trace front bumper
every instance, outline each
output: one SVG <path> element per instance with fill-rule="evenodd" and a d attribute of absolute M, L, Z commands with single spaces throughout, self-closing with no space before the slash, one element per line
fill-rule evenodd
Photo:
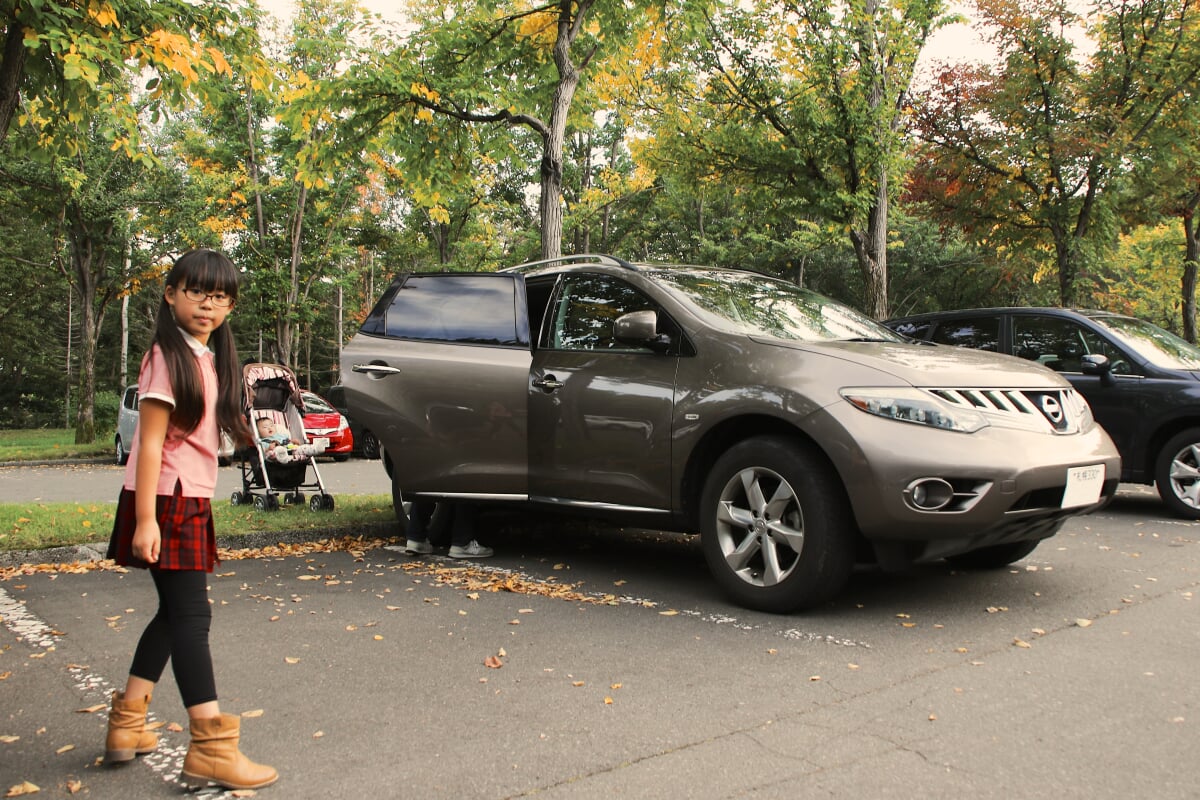
<path fill-rule="evenodd" d="M 918 560 L 938 558 L 994 544 L 1042 538 L 1053 534 L 1065 519 L 1090 512 L 1108 502 L 1115 493 L 1121 473 L 1121 460 L 1113 442 L 1097 424 L 1085 432 L 1064 435 L 992 426 L 968 435 L 867 415 L 846 403 L 834 406 L 815 416 L 810 430 L 830 456 L 842 478 L 860 530 L 868 540 L 913 543 L 905 549 L 920 553 Z M 976 493 L 967 500 L 938 510 L 915 509 L 905 490 L 923 478 L 939 478 Z M 1104 477 L 1096 503 L 1062 507 L 1069 469 L 1085 466 L 1104 466 Z"/>

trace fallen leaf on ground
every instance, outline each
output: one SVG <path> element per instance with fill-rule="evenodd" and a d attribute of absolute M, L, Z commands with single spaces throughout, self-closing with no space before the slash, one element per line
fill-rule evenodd
<path fill-rule="evenodd" d="M 107 704 L 97 704 L 85 708 L 77 709 L 77 713 L 93 713 L 97 711 L 102 710 L 107 708 Z"/>
<path fill-rule="evenodd" d="M 255 718 L 263 716 L 265 710 L 261 709 L 252 710 L 241 712 L 241 717 L 246 718 Z"/>
<path fill-rule="evenodd" d="M 5 797 L 16 797 L 40 792 L 40 788 L 34 784 L 26 781 L 9 788 Z"/>
<path fill-rule="evenodd" d="M 0 735 L 0 743 L 6 744 L 15 742 L 20 739 L 20 735 Z"/>
<path fill-rule="evenodd" d="M 484 661 L 485 666 L 491 669 L 498 669 L 502 667 L 503 663 L 499 657 L 495 656 L 489 656 Z"/>
<path fill-rule="evenodd" d="M 62 754 L 70 751 L 75 749 L 75 745 L 69 744 L 61 747 L 56 750 L 56 754 Z"/>
<path fill-rule="evenodd" d="M 667 616 L 671 616 L 678 615 L 679 612 L 676 610 L 667 610 L 659 612 L 660 615 Z"/>
<path fill-rule="evenodd" d="M 168 731 L 178 733 L 184 730 L 180 724 L 175 722 L 171 722 L 166 726 Z"/>
<path fill-rule="evenodd" d="M 1075 625 L 1082 628 L 1086 628 L 1092 625 L 1092 620 L 1080 618 L 1075 620 Z"/>
<path fill-rule="evenodd" d="M 83 787 L 82 782 L 78 780 L 72 779 L 66 782 L 67 791 L 71 794 L 77 794 Z"/>
<path fill-rule="evenodd" d="M 286 664 L 292 665 L 300 663 L 300 658 L 294 657 L 285 657 L 284 659 Z"/>
<path fill-rule="evenodd" d="M 1027 649 L 1032 647 L 1029 643 L 1019 638 L 1015 638 L 1013 642 L 1014 646 Z"/>

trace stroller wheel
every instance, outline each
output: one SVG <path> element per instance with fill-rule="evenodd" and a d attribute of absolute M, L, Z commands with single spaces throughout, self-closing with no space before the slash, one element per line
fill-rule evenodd
<path fill-rule="evenodd" d="M 310 510 L 314 512 L 325 510 L 332 510 L 334 506 L 333 497 L 327 494 L 318 494 L 311 496 L 309 504 Z"/>
<path fill-rule="evenodd" d="M 323 501 L 323 505 L 325 509 L 330 511 L 334 510 L 335 505 L 334 496 L 326 494 L 322 495 Z"/>
<path fill-rule="evenodd" d="M 230 502 L 232 506 L 238 506 L 242 504 L 244 499 L 242 493 L 238 491 L 234 491 L 231 495 Z"/>
<path fill-rule="evenodd" d="M 291 504 L 298 505 L 304 504 L 306 499 L 301 492 L 296 492 L 286 496 L 285 501 Z"/>
<path fill-rule="evenodd" d="M 256 510 L 267 510 L 267 497 L 264 495 L 258 495 L 254 497 L 253 504 Z"/>

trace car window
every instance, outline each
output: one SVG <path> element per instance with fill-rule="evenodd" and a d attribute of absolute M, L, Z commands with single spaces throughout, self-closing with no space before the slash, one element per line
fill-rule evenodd
<path fill-rule="evenodd" d="M 471 274 L 451 274 L 423 275 L 414 274 L 409 276 L 394 295 L 385 317 L 384 332 L 387 337 L 428 341 L 516 346 L 528 346 L 528 329 L 523 331 L 519 322 L 525 318 L 523 312 L 519 314 L 515 283 L 510 276 Z"/>
<path fill-rule="evenodd" d="M 1109 358 L 1114 374 L 1129 374 L 1131 370 L 1128 358 L 1117 348 L 1089 329 L 1070 319 L 1040 316 L 1024 316 L 1018 315 L 1013 317 L 1013 354 L 1025 359 L 1035 361 L 1059 372 L 1082 372 L 1081 356 L 1089 354 L 1101 354 Z"/>
<path fill-rule="evenodd" d="M 675 292 L 711 324 L 719 328 L 754 336 L 762 336 L 795 341 L 905 341 L 900 335 L 878 322 L 840 303 L 787 282 L 754 273 L 732 270 L 700 270 L 688 268 L 657 269 L 651 273 L 662 285 Z"/>
<path fill-rule="evenodd" d="M 138 388 L 137 386 L 131 386 L 125 390 L 123 398 L 123 404 L 125 408 L 132 411 L 138 409 L 138 398 L 137 394 Z"/>
<path fill-rule="evenodd" d="M 888 322 L 889 327 L 899 333 L 917 340 L 925 340 L 929 330 L 933 323 L 929 320 L 923 320 L 921 321 L 904 321 L 893 324 Z"/>
<path fill-rule="evenodd" d="M 1123 344 L 1157 366 L 1168 368 L 1200 371 L 1200 348 L 1152 323 L 1133 318 L 1101 316 L 1093 320 L 1106 329 Z"/>
<path fill-rule="evenodd" d="M 333 413 L 337 411 L 320 397 L 316 395 L 308 394 L 303 394 L 302 396 L 304 407 L 304 413 Z"/>
<path fill-rule="evenodd" d="M 614 323 L 622 314 L 642 310 L 659 310 L 656 304 L 640 291 L 624 281 L 604 275 L 579 274 L 566 277 L 562 283 L 554 313 L 553 325 L 549 329 L 549 346 L 554 349 L 573 350 L 601 350 L 631 352 L 643 352 L 646 348 L 617 341 L 614 335 Z"/>
<path fill-rule="evenodd" d="M 938 343 L 996 352 L 1000 352 L 1000 316 L 981 316 L 939 321 L 931 340 Z"/>

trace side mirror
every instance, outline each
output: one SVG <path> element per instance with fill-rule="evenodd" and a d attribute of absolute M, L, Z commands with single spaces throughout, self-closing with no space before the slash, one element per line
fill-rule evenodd
<path fill-rule="evenodd" d="M 657 353 L 666 352 L 672 344 L 669 335 L 657 333 L 657 312 L 653 310 L 642 310 L 627 313 L 617 318 L 614 324 L 614 338 L 620 343 L 647 347 Z"/>
<path fill-rule="evenodd" d="M 1080 357 L 1081 371 L 1084 375 L 1099 376 L 1102 386 L 1110 386 L 1115 384 L 1115 380 L 1112 375 L 1112 365 L 1107 356 L 1100 354 L 1088 354 Z"/>

